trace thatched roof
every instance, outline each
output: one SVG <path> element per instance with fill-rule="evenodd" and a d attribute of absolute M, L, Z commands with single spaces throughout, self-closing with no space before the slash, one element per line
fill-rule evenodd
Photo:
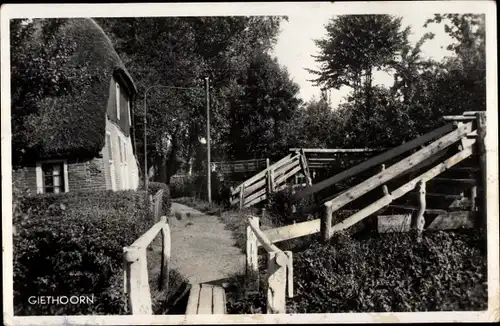
<path fill-rule="evenodd" d="M 113 47 L 110 40 L 98 24 L 93 19 L 75 18 L 65 20 L 55 33 L 55 38 L 64 38 L 75 45 L 75 50 L 71 54 L 68 61 L 59 67 L 61 71 L 78 69 L 87 81 L 75 80 L 79 90 L 65 95 L 46 97 L 39 103 L 32 114 L 24 120 L 24 126 L 26 133 L 24 148 L 30 157 L 43 158 L 50 158 L 67 156 L 80 157 L 92 157 L 98 154 L 104 145 L 105 139 L 105 120 L 109 95 L 110 80 L 113 76 L 120 79 L 134 96 L 137 91 L 133 81 Z M 36 42 L 44 42 L 41 38 Z"/>

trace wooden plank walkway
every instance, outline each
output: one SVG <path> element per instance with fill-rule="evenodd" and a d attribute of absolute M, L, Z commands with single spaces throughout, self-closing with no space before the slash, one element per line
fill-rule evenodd
<path fill-rule="evenodd" d="M 225 290 L 220 286 L 213 285 L 209 284 L 193 284 L 191 289 L 186 311 L 186 315 L 193 314 L 226 314 L 226 301 Z"/>

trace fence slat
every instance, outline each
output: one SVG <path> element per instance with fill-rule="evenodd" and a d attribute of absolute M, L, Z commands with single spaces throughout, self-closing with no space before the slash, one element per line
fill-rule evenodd
<path fill-rule="evenodd" d="M 213 294 L 213 285 L 207 284 L 201 284 L 201 287 L 199 301 L 198 310 L 197 314 L 212 314 Z"/>
<path fill-rule="evenodd" d="M 477 132 L 478 150 L 480 166 L 480 178 L 478 184 L 478 200 L 475 202 L 477 203 L 480 217 L 479 226 L 485 228 L 487 224 L 487 175 L 486 170 L 487 166 L 486 153 L 486 112 L 479 112 L 476 114 L 477 124 Z"/>

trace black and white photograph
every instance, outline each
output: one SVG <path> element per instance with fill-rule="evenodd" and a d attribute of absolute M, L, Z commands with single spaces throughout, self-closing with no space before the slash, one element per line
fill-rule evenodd
<path fill-rule="evenodd" d="M 1 7 L 2 77 L 2 204 L 4 319 L 7 325 L 131 325 L 253 323 L 468 321 L 500 321 L 499 257 L 496 3 L 488 1 L 369 2 L 362 6 L 354 2 L 199 3 L 34 5 L 7 4 Z"/>

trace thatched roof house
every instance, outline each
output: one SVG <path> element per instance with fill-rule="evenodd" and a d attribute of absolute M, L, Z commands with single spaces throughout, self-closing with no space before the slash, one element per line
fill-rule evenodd
<path fill-rule="evenodd" d="M 114 49 L 110 40 L 93 19 L 41 19 L 33 21 L 31 38 L 22 49 L 28 57 L 41 58 L 40 63 L 26 72 L 26 82 L 19 83 L 12 93 L 20 92 L 29 100 L 13 104 L 12 110 L 14 137 L 13 142 L 14 152 L 21 149 L 22 157 L 14 155 L 14 163 L 19 163 L 24 169 L 15 173 L 19 182 L 39 193 L 48 192 L 60 192 L 72 190 L 117 189 L 136 188 L 138 183 L 138 171 L 130 136 L 132 121 L 132 101 L 137 91 L 132 78 Z M 29 90 L 31 80 L 41 81 L 33 87 L 37 90 Z M 35 91 L 42 94 L 39 98 L 29 91 Z"/>

